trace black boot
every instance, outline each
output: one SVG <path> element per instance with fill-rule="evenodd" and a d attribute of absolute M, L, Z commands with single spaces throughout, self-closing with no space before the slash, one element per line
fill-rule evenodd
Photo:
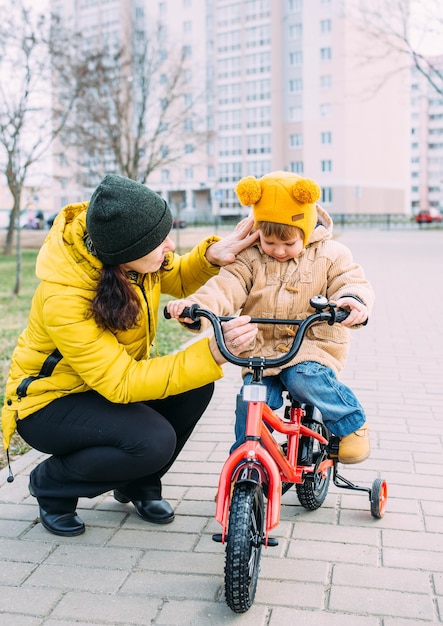
<path fill-rule="evenodd" d="M 121 492 L 117 490 L 114 490 L 114 498 L 121 503 L 127 503 L 132 502 L 139 516 L 146 521 L 157 524 L 166 524 L 172 522 L 175 516 L 173 509 L 165 499 L 154 499 L 134 500 L 127 497 Z"/>
<path fill-rule="evenodd" d="M 36 497 L 39 502 L 39 516 L 42 526 L 47 530 L 53 534 L 61 536 L 76 536 L 85 532 L 85 524 L 78 516 L 75 511 L 69 511 L 64 513 L 60 512 L 56 512 L 50 513 L 43 508 L 33 489 L 31 482 L 29 482 L 29 491 L 32 497 Z M 46 503 L 62 508 L 70 505 L 75 506 L 76 500 L 72 501 L 61 499 L 55 499 L 46 498 Z"/>
<path fill-rule="evenodd" d="M 40 505 L 39 509 L 40 513 L 40 522 L 44 528 L 53 534 L 67 537 L 80 535 L 85 532 L 85 524 L 75 512 L 67 513 L 47 513 Z"/>

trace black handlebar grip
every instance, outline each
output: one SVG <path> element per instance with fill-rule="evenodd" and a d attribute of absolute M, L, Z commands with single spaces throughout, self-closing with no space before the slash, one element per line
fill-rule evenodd
<path fill-rule="evenodd" d="M 185 307 L 180 315 L 180 318 L 190 318 L 194 321 L 191 323 L 187 323 L 183 322 L 183 325 L 192 330 L 200 330 L 201 326 L 201 322 L 200 318 L 195 316 L 195 311 L 198 307 L 197 303 L 190 306 L 192 307 Z M 166 319 L 171 319 L 171 316 L 168 311 L 166 307 L 164 307 L 163 314 Z"/>
<path fill-rule="evenodd" d="M 343 321 L 349 316 L 350 312 L 349 310 L 340 308 L 335 310 L 335 313 L 334 322 L 339 323 Z"/>

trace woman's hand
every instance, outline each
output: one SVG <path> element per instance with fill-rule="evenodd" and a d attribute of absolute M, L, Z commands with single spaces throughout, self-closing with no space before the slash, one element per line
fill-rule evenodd
<path fill-rule="evenodd" d="M 368 311 L 366 305 L 355 298 L 348 296 L 340 298 L 336 301 L 337 308 L 342 308 L 350 311 L 349 316 L 340 324 L 347 327 L 349 327 L 364 324 L 368 317 Z"/>
<path fill-rule="evenodd" d="M 250 322 L 250 316 L 243 315 L 222 323 L 222 328 L 226 345 L 231 353 L 237 356 L 244 351 L 252 344 L 258 332 L 258 328 L 256 324 Z M 210 341 L 210 348 L 213 355 L 214 359 L 219 366 L 226 362 L 226 361 L 219 351 L 214 336 Z"/>
<path fill-rule="evenodd" d="M 233 232 L 225 237 L 221 240 L 211 245 L 206 252 L 206 258 L 212 265 L 223 266 L 233 262 L 237 254 L 248 247 L 258 239 L 259 235 L 258 231 L 251 232 L 253 227 L 254 221 L 253 217 L 247 217 L 240 221 L 236 226 Z"/>

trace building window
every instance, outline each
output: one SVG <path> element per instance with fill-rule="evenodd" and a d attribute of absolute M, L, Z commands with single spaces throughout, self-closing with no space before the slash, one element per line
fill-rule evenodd
<path fill-rule="evenodd" d="M 303 79 L 301 78 L 294 78 L 296 79 L 291 79 L 289 82 L 289 89 L 291 93 L 299 93 L 303 91 Z"/>
<path fill-rule="evenodd" d="M 301 39 L 303 31 L 303 27 L 301 23 L 297 23 L 289 26 L 289 35 L 290 39 L 294 40 Z"/>
<path fill-rule="evenodd" d="M 291 12 L 299 11 L 302 10 L 303 6 L 303 0 L 288 0 L 288 10 Z"/>
<path fill-rule="evenodd" d="M 320 57 L 322 61 L 328 61 L 332 59 L 332 49 L 329 47 L 322 47 L 324 48 L 320 48 Z"/>
<path fill-rule="evenodd" d="M 328 89 L 332 87 L 332 76 L 330 75 L 324 75 L 320 76 L 320 85 L 321 89 Z"/>
<path fill-rule="evenodd" d="M 185 168 L 185 178 L 188 179 L 192 179 L 193 177 L 193 169 L 192 167 L 189 167 Z"/>
<path fill-rule="evenodd" d="M 332 23 L 331 19 L 325 19 L 320 21 L 320 30 L 322 34 L 329 33 L 331 32 L 332 27 Z"/>
<path fill-rule="evenodd" d="M 332 203 L 332 198 L 333 196 L 331 187 L 323 187 L 322 189 L 321 202 L 325 204 L 328 204 Z"/>
<path fill-rule="evenodd" d="M 220 137 L 218 144 L 219 152 L 219 156 L 225 156 L 240 155 L 242 151 L 242 145 L 241 136 L 231 136 L 227 137 Z"/>
<path fill-rule="evenodd" d="M 302 107 L 300 106 L 294 106 L 289 108 L 289 116 L 291 121 L 301 121 L 302 119 Z"/>
<path fill-rule="evenodd" d="M 292 162 L 291 163 L 291 172 L 293 172 L 298 174 L 302 174 L 304 171 L 304 166 L 303 161 L 294 161 Z"/>
<path fill-rule="evenodd" d="M 264 160 L 262 161 L 249 161 L 247 164 L 247 175 L 252 175 L 258 178 L 264 175 L 272 169 L 271 161 Z"/>
<path fill-rule="evenodd" d="M 302 65 L 303 61 L 303 52 L 301 51 L 294 51 L 289 53 L 289 62 L 291 66 L 297 66 Z"/>
<path fill-rule="evenodd" d="M 162 169 L 161 172 L 161 181 L 165 183 L 165 182 L 169 182 L 169 170 L 165 169 Z"/>
<path fill-rule="evenodd" d="M 293 148 L 298 148 L 303 146 L 303 135 L 300 133 L 295 133 L 290 135 L 290 147 Z"/>
<path fill-rule="evenodd" d="M 328 117 L 331 115 L 332 109 L 332 105 L 329 103 L 324 103 L 320 105 L 320 116 L 323 117 Z"/>
<path fill-rule="evenodd" d="M 227 164 L 221 164 L 221 170 L 220 168 L 221 176 L 224 171 L 226 176 L 225 181 L 228 182 L 235 182 L 239 180 L 242 176 L 242 166 L 241 162 L 234 162 Z"/>
<path fill-rule="evenodd" d="M 194 151 L 194 146 L 191 144 L 185 144 L 185 152 L 186 154 L 193 153 Z"/>
<path fill-rule="evenodd" d="M 246 128 L 258 128 L 269 127 L 271 124 L 271 108 L 268 106 L 254 106 L 246 109 Z M 238 128 L 241 128 L 241 118 L 239 123 Z"/>
<path fill-rule="evenodd" d="M 271 95 L 271 81 L 268 79 L 263 79 L 259 80 L 249 81 L 246 84 L 246 100 L 249 101 L 265 100 L 270 99 Z"/>
<path fill-rule="evenodd" d="M 321 132 L 321 142 L 323 145 L 332 143 L 332 132 L 328 131 L 323 131 L 325 132 Z"/>
<path fill-rule="evenodd" d="M 327 159 L 325 160 L 321 160 L 321 171 L 324 172 L 331 172 L 332 170 L 332 160 Z"/>
<path fill-rule="evenodd" d="M 247 154 L 265 154 L 271 152 L 271 134 L 264 134 L 262 135 L 249 135 L 247 138 Z"/>

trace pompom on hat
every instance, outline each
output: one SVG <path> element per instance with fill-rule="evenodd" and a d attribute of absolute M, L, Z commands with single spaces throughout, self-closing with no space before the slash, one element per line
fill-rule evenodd
<path fill-rule="evenodd" d="M 316 202 L 321 198 L 321 191 L 319 185 L 313 180 L 300 177 L 293 173 L 284 171 L 276 171 L 265 175 L 259 179 L 253 176 L 245 177 L 238 182 L 235 190 L 240 202 L 244 206 L 252 205 L 254 218 L 256 222 L 266 221 L 299 227 L 304 233 L 304 246 L 306 246 L 310 236 L 316 226 L 317 220 Z"/>
<path fill-rule="evenodd" d="M 86 216 L 86 227 L 95 249 L 97 256 L 104 264 L 117 265 L 130 262 L 143 257 L 161 244 L 169 234 L 173 222 L 171 212 L 165 200 L 151 189 L 131 179 L 112 174 L 107 174 L 93 193 L 91 197 Z"/>

